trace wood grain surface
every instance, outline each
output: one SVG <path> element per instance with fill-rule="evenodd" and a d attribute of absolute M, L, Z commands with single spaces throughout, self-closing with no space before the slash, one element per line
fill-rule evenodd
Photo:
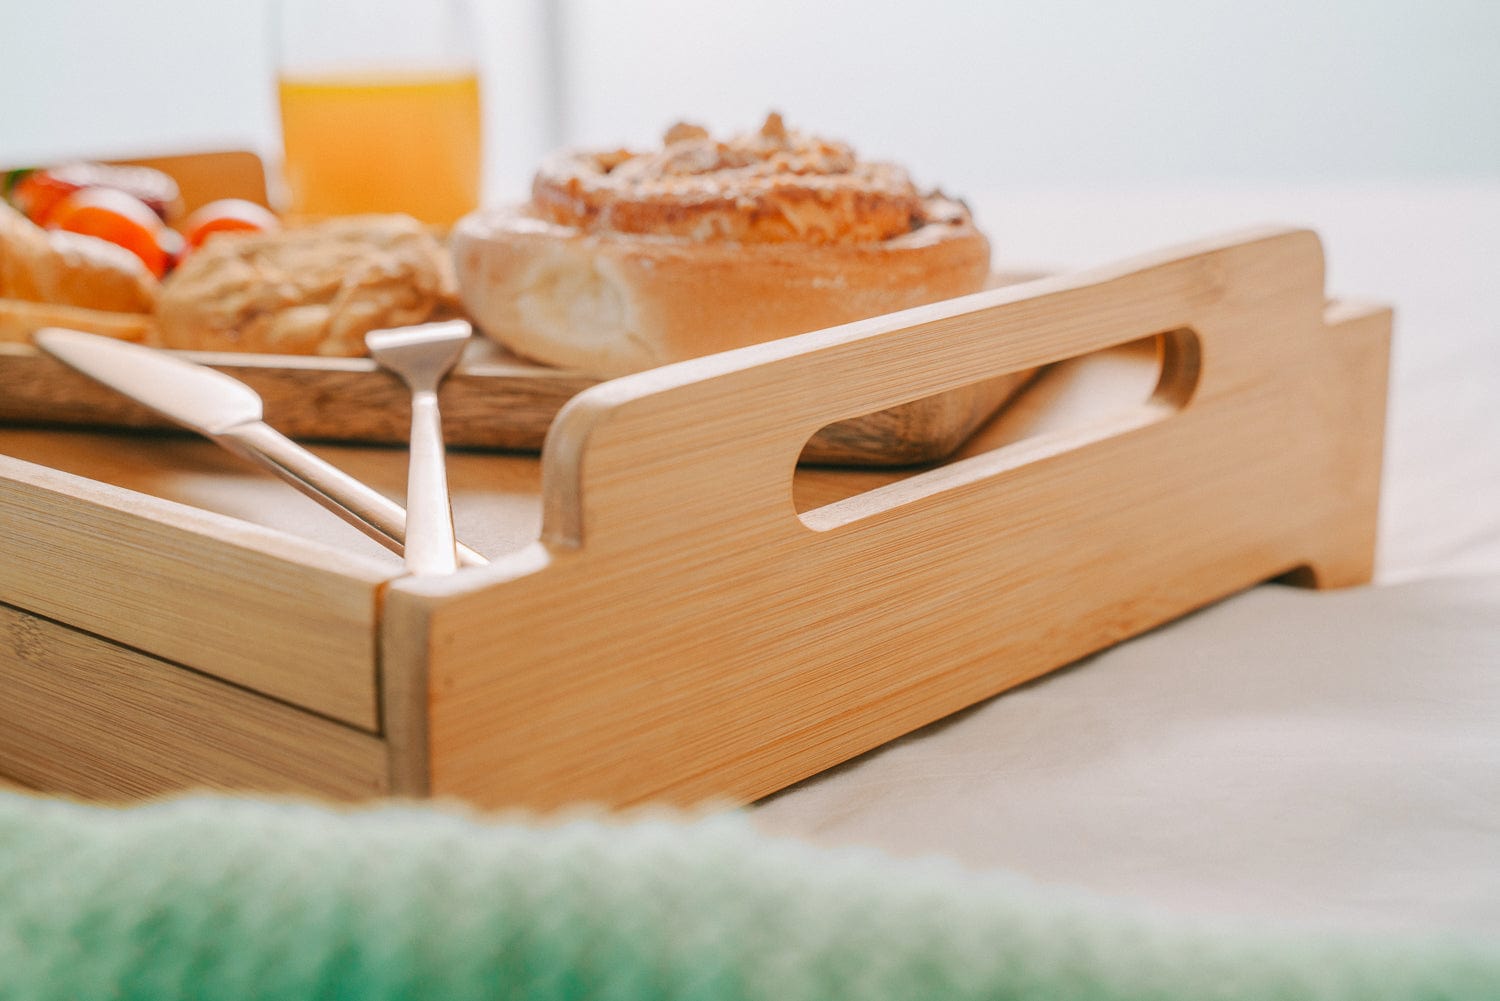
<path fill-rule="evenodd" d="M 114 799 L 199 788 L 278 791 L 362 799 L 388 789 L 384 744 L 380 739 L 4 604 L 0 607 L 0 748 L 0 774 L 38 790 Z"/>
<path fill-rule="evenodd" d="M 256 152 L 241 150 L 227 150 L 188 153 L 111 161 L 117 163 L 145 166 L 160 170 L 172 177 L 178 184 L 185 212 L 190 212 L 211 201 L 228 198 L 243 199 L 270 207 L 264 163 Z"/>
<path fill-rule="evenodd" d="M 340 728 L 333 744 L 308 735 L 308 753 L 341 775 L 366 775 L 365 753 L 378 755 L 396 794 L 454 795 L 487 806 L 744 800 L 763 795 L 990 695 L 1252 584 L 1287 572 L 1319 587 L 1361 583 L 1371 574 L 1391 315 L 1384 307 L 1324 303 L 1321 245 L 1309 232 L 1267 230 L 720 355 L 588 388 L 564 405 L 542 456 L 454 453 L 455 518 L 494 563 L 433 580 L 402 577 L 398 560 L 357 548 L 367 542 L 281 485 L 197 440 L 0 429 L 0 449 L 90 477 L 0 457 L 0 601 L 66 631 L 49 648 L 68 661 L 116 664 L 119 649 L 160 666 Z M 1043 366 L 1045 374 L 947 461 L 891 470 L 798 467 L 799 454 L 813 431 L 852 417 Z M 405 466 L 400 450 L 325 447 L 342 466 L 398 496 Z M 0 663 L 40 691 L 52 683 L 21 664 L 43 623 L 5 634 Z M 21 711 L 67 713 L 75 682 L 63 677 Z M 88 783 L 37 764 L 0 765 L 21 782 Z M 272 746 L 267 759 L 298 789 L 303 767 Z M 108 771 L 102 786 L 135 792 L 157 782 Z M 88 711 L 66 727 L 90 733 L 108 713 Z M 166 741 L 162 754 L 179 761 L 201 752 Z M 262 712 L 230 699 L 236 719 Z M 109 688 L 111 674 L 76 683 Z"/>
<path fill-rule="evenodd" d="M 0 455 L 0 506 L 6 531 L 0 532 L 0 601 L 371 731 L 377 728 L 375 638 L 378 588 L 394 574 L 389 565 L 237 520 Z"/>
<path fill-rule="evenodd" d="M 437 580 L 400 579 L 390 585 L 382 625 L 383 670 L 411 694 L 386 705 L 398 754 L 423 764 L 407 789 L 487 804 L 747 800 L 773 791 L 965 706 L 1265 579 L 1295 571 L 1320 587 L 1366 582 L 1372 570 L 1391 314 L 1381 307 L 1325 307 L 1321 244 L 1309 231 L 1266 231 L 1192 245 L 1108 268 L 942 304 L 615 381 L 580 394 L 560 416 L 543 458 L 543 538 L 485 567 Z M 1162 344 L 1161 375 L 1149 396 L 1093 421 L 1064 423 L 915 475 L 796 511 L 791 470 L 811 428 L 924 394 L 1145 339 Z"/>

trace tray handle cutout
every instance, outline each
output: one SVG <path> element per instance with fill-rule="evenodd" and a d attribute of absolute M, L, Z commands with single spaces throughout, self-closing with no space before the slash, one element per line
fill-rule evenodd
<path fill-rule="evenodd" d="M 807 439 L 823 426 L 992 378 L 1164 335 L 1168 360 L 1148 408 L 1149 423 L 1213 389 L 1216 379 L 1232 383 L 1281 363 L 1272 356 L 1290 324 L 1311 333 L 1320 326 L 1324 301 L 1322 248 L 1316 234 L 1306 230 L 1273 229 L 1208 240 L 1104 268 L 1029 282 L 640 373 L 590 388 L 568 404 L 552 427 L 543 452 L 543 542 L 549 546 L 618 549 L 663 545 L 707 531 L 730 534 L 752 544 L 771 544 L 809 531 L 797 514 L 791 489 L 796 460 Z M 921 490 L 929 502 L 1006 470 L 986 471 L 953 463 Z M 1094 448 L 1074 446 L 1066 459 L 1085 461 Z"/>
<path fill-rule="evenodd" d="M 793 484 L 794 504 L 805 526 L 822 532 L 943 489 L 946 483 L 971 471 L 992 475 L 1106 440 L 1170 417 L 1187 404 L 1196 386 L 1201 363 L 1198 336 L 1190 329 L 1182 328 L 1054 364 L 1036 374 L 1018 396 L 956 451 L 938 461 L 889 470 L 871 469 L 855 476 L 842 469 L 833 475 L 799 465 Z"/>

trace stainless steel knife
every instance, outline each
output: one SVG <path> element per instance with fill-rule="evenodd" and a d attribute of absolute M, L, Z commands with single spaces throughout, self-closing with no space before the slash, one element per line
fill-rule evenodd
<path fill-rule="evenodd" d="M 271 471 L 381 544 L 399 554 L 404 552 L 407 513 L 401 506 L 280 434 L 262 420 L 262 400 L 249 386 L 217 370 L 151 348 L 115 339 L 62 328 L 46 328 L 35 333 L 34 342 L 44 351 L 73 368 Z M 485 565 L 485 558 L 460 542 L 457 556 L 462 565 Z"/>

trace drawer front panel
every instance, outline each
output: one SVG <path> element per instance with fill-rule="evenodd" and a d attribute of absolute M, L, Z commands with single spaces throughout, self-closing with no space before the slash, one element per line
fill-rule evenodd
<path fill-rule="evenodd" d="M 388 788 L 385 744 L 374 736 L 13 607 L 0 604 L 0 775 L 39 790 L 96 798 L 116 799 L 198 788 L 313 794 L 344 799 L 382 795 Z"/>

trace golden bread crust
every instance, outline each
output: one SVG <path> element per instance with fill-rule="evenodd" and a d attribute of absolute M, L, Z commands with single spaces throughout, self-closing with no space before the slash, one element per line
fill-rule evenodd
<path fill-rule="evenodd" d="M 538 219 L 524 207 L 500 207 L 460 220 L 451 237 L 465 309 L 480 328 L 519 354 L 553 366 L 609 377 L 971 293 L 982 288 L 989 269 L 989 244 L 969 220 L 931 224 L 898 238 L 881 242 L 822 245 L 704 243 L 612 233 L 587 233 Z"/>
<path fill-rule="evenodd" d="M 130 251 L 102 239 L 68 232 L 44 230 L 8 205 L 0 201 L 0 298 L 54 304 L 123 313 L 150 313 L 156 302 L 160 284 L 137 256 Z"/>
<path fill-rule="evenodd" d="M 483 210 L 460 221 L 450 236 L 463 305 L 481 330 L 518 353 L 552 365 L 608 377 L 979 291 L 989 272 L 989 245 L 962 204 L 937 194 L 921 195 L 899 166 L 860 162 L 847 147 L 786 130 L 774 114 L 758 132 L 715 143 L 700 127 L 675 125 L 661 152 L 565 153 L 547 160 L 534 181 L 531 203 Z"/>

